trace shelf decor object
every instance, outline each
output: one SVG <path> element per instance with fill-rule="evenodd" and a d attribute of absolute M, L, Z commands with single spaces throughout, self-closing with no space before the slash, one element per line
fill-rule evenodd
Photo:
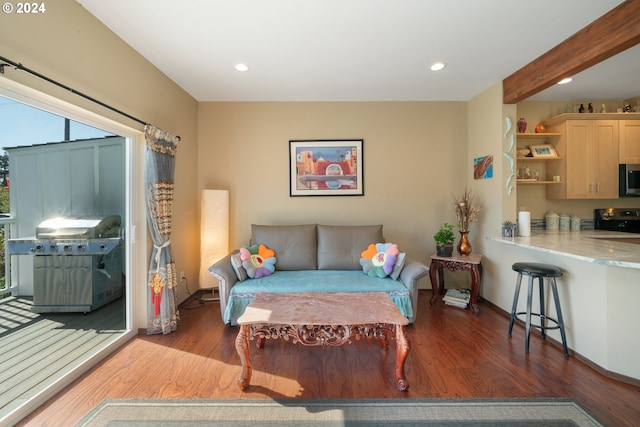
<path fill-rule="evenodd" d="M 525 132 L 527 127 L 527 123 L 525 119 L 524 118 L 520 118 L 517 123 L 518 133 L 523 133 Z"/>
<path fill-rule="evenodd" d="M 542 144 L 540 145 L 531 145 L 529 146 L 531 153 L 534 158 L 554 158 L 558 157 L 554 147 L 550 144 Z"/>

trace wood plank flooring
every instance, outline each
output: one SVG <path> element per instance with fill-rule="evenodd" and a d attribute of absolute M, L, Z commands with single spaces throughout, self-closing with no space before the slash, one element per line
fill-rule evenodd
<path fill-rule="evenodd" d="M 123 298 L 88 314 L 75 313 L 36 314 L 29 311 L 32 304 L 31 298 L 9 297 L 0 301 L 0 419 L 76 367 L 79 361 L 85 358 L 88 354 L 123 332 L 125 325 Z"/>
<path fill-rule="evenodd" d="M 577 401 L 608 426 L 640 426 L 640 388 L 604 377 L 574 357 L 565 359 L 559 347 L 532 335 L 530 355 L 524 353 L 524 327 L 516 325 L 512 339 L 507 339 L 508 319 L 504 313 L 481 300 L 479 315 L 439 303 L 436 307 L 429 306 L 430 290 L 420 294 L 417 321 L 407 329 L 412 346 L 405 366 L 410 388 L 406 393 L 396 390 L 393 375 L 395 353 L 393 343 L 388 351 L 383 351 L 375 340 L 360 341 L 339 348 L 305 347 L 281 340 L 267 342 L 264 350 L 258 350 L 252 345 L 253 376 L 249 390 L 243 394 L 237 384 L 240 368 L 234 344 L 238 329 L 222 325 L 218 302 L 198 305 L 197 300 L 189 302 L 181 309 L 181 325 L 177 332 L 164 336 L 137 336 L 22 421 L 19 426 L 72 426 L 105 398 L 282 398 L 484 398 L 570 397 Z"/>

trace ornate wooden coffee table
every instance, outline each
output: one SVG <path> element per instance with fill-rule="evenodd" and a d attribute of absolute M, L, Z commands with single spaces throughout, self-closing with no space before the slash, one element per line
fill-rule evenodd
<path fill-rule="evenodd" d="M 258 348 L 263 348 L 266 339 L 274 339 L 281 338 L 307 346 L 338 346 L 365 338 L 378 338 L 383 349 L 387 348 L 388 338 L 396 339 L 396 352 L 395 375 L 398 390 L 407 391 L 409 386 L 404 374 L 404 363 L 411 346 L 405 330 L 409 320 L 401 314 L 387 293 L 306 293 L 258 293 L 253 301 L 247 306 L 243 315 L 238 318 L 240 328 L 235 345 L 242 364 L 242 371 L 238 386 L 245 391 L 249 385 L 252 371 L 250 359 L 249 340 L 256 338 Z"/>

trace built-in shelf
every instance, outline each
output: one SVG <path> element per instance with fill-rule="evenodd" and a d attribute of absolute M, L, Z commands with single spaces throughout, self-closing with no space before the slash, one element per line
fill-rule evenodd
<path fill-rule="evenodd" d="M 516 180 L 517 184 L 528 185 L 536 185 L 545 184 L 543 185 L 552 184 L 561 184 L 561 181 L 549 181 L 537 180 L 539 181 L 533 180 Z"/>
<path fill-rule="evenodd" d="M 521 141 L 528 140 L 535 140 L 539 141 L 542 140 L 546 140 L 550 138 L 554 138 L 562 136 L 562 134 L 560 133 L 517 133 L 516 135 L 517 139 Z"/>
<path fill-rule="evenodd" d="M 563 158 L 561 157 L 517 157 L 516 159 L 518 162 L 523 161 L 549 161 L 560 160 Z"/>
<path fill-rule="evenodd" d="M 640 113 L 634 112 L 628 113 L 564 113 L 550 118 L 543 121 L 545 126 L 549 126 L 561 123 L 567 120 L 636 120 L 640 119 Z M 522 134 L 518 134 L 518 136 Z"/>

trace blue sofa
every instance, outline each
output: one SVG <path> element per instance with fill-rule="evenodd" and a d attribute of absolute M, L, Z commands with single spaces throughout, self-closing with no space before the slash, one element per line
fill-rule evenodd
<path fill-rule="evenodd" d="M 334 226 L 309 224 L 280 226 L 252 225 L 251 245 L 263 244 L 275 253 L 275 271 L 270 275 L 257 278 L 248 278 L 241 264 L 239 250 L 234 251 L 210 267 L 209 272 L 219 283 L 220 302 L 222 318 L 225 324 L 236 325 L 237 319 L 258 292 L 387 292 L 402 314 L 412 323 L 416 317 L 419 279 L 428 275 L 428 267 L 404 253 L 398 254 L 393 270 L 388 277 L 381 278 L 364 273 L 360 255 L 369 245 L 385 242 L 382 231 L 382 225 L 352 226 Z"/>

